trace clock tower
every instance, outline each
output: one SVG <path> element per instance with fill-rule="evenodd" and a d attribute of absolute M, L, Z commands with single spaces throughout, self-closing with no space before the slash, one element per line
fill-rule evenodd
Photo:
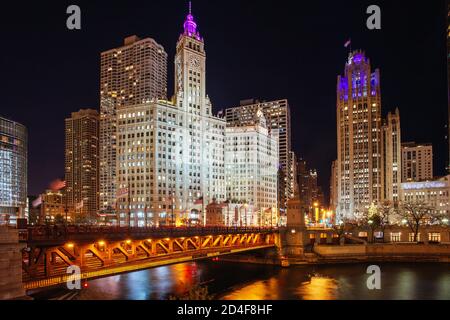
<path fill-rule="evenodd" d="M 178 107 L 183 109 L 187 113 L 195 115 L 207 116 L 211 115 L 211 106 L 209 100 L 206 95 L 206 83 L 205 79 L 206 69 L 206 55 L 204 45 L 204 41 L 197 29 L 197 25 L 191 11 L 191 3 L 189 3 L 189 12 L 183 25 L 184 30 L 177 43 L 175 61 L 175 100 Z"/>

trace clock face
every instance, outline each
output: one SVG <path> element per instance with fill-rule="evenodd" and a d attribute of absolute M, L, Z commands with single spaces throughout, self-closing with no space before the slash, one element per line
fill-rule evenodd
<path fill-rule="evenodd" d="M 198 59 L 196 58 L 192 58 L 191 57 L 190 62 L 191 67 L 195 68 L 199 68 L 200 64 Z"/>

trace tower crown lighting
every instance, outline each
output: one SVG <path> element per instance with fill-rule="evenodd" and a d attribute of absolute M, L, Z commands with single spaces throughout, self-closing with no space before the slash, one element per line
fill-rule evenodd
<path fill-rule="evenodd" d="M 197 24 L 194 19 L 192 12 L 191 2 L 189 2 L 189 12 L 187 16 L 183 25 L 184 29 L 184 33 L 183 34 L 190 37 L 193 37 L 200 41 L 202 40 L 200 36 L 199 32 L 197 32 Z"/>

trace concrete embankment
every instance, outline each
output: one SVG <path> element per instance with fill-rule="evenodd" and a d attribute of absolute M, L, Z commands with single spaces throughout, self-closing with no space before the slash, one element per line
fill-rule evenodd
<path fill-rule="evenodd" d="M 450 263 L 450 244 L 434 244 L 397 243 L 395 244 L 378 244 L 356 245 L 335 246 L 319 245 L 314 247 L 314 252 L 317 256 L 318 263 L 338 263 L 373 261 L 393 261 L 416 262 L 437 262 Z"/>
<path fill-rule="evenodd" d="M 300 256 L 289 256 L 281 258 L 273 255 L 265 256 L 254 256 L 251 254 L 246 254 L 232 255 L 222 258 L 222 261 L 274 265 L 282 265 L 286 266 L 293 265 L 335 264 L 342 263 L 386 262 L 427 262 L 450 263 L 450 244 L 422 245 L 424 244 L 369 244 L 365 245 L 315 245 L 312 253 L 306 253 Z"/>

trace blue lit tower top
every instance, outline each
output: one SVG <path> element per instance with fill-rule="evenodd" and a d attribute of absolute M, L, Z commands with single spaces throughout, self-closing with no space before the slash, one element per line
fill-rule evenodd
<path fill-rule="evenodd" d="M 374 73 L 371 72 L 370 61 L 362 50 L 357 50 L 350 53 L 345 68 L 344 76 L 338 76 L 338 85 L 337 89 L 338 97 L 341 101 L 346 101 L 354 99 L 372 97 L 378 97 L 380 94 L 380 82 L 379 71 L 377 68 Z"/>

